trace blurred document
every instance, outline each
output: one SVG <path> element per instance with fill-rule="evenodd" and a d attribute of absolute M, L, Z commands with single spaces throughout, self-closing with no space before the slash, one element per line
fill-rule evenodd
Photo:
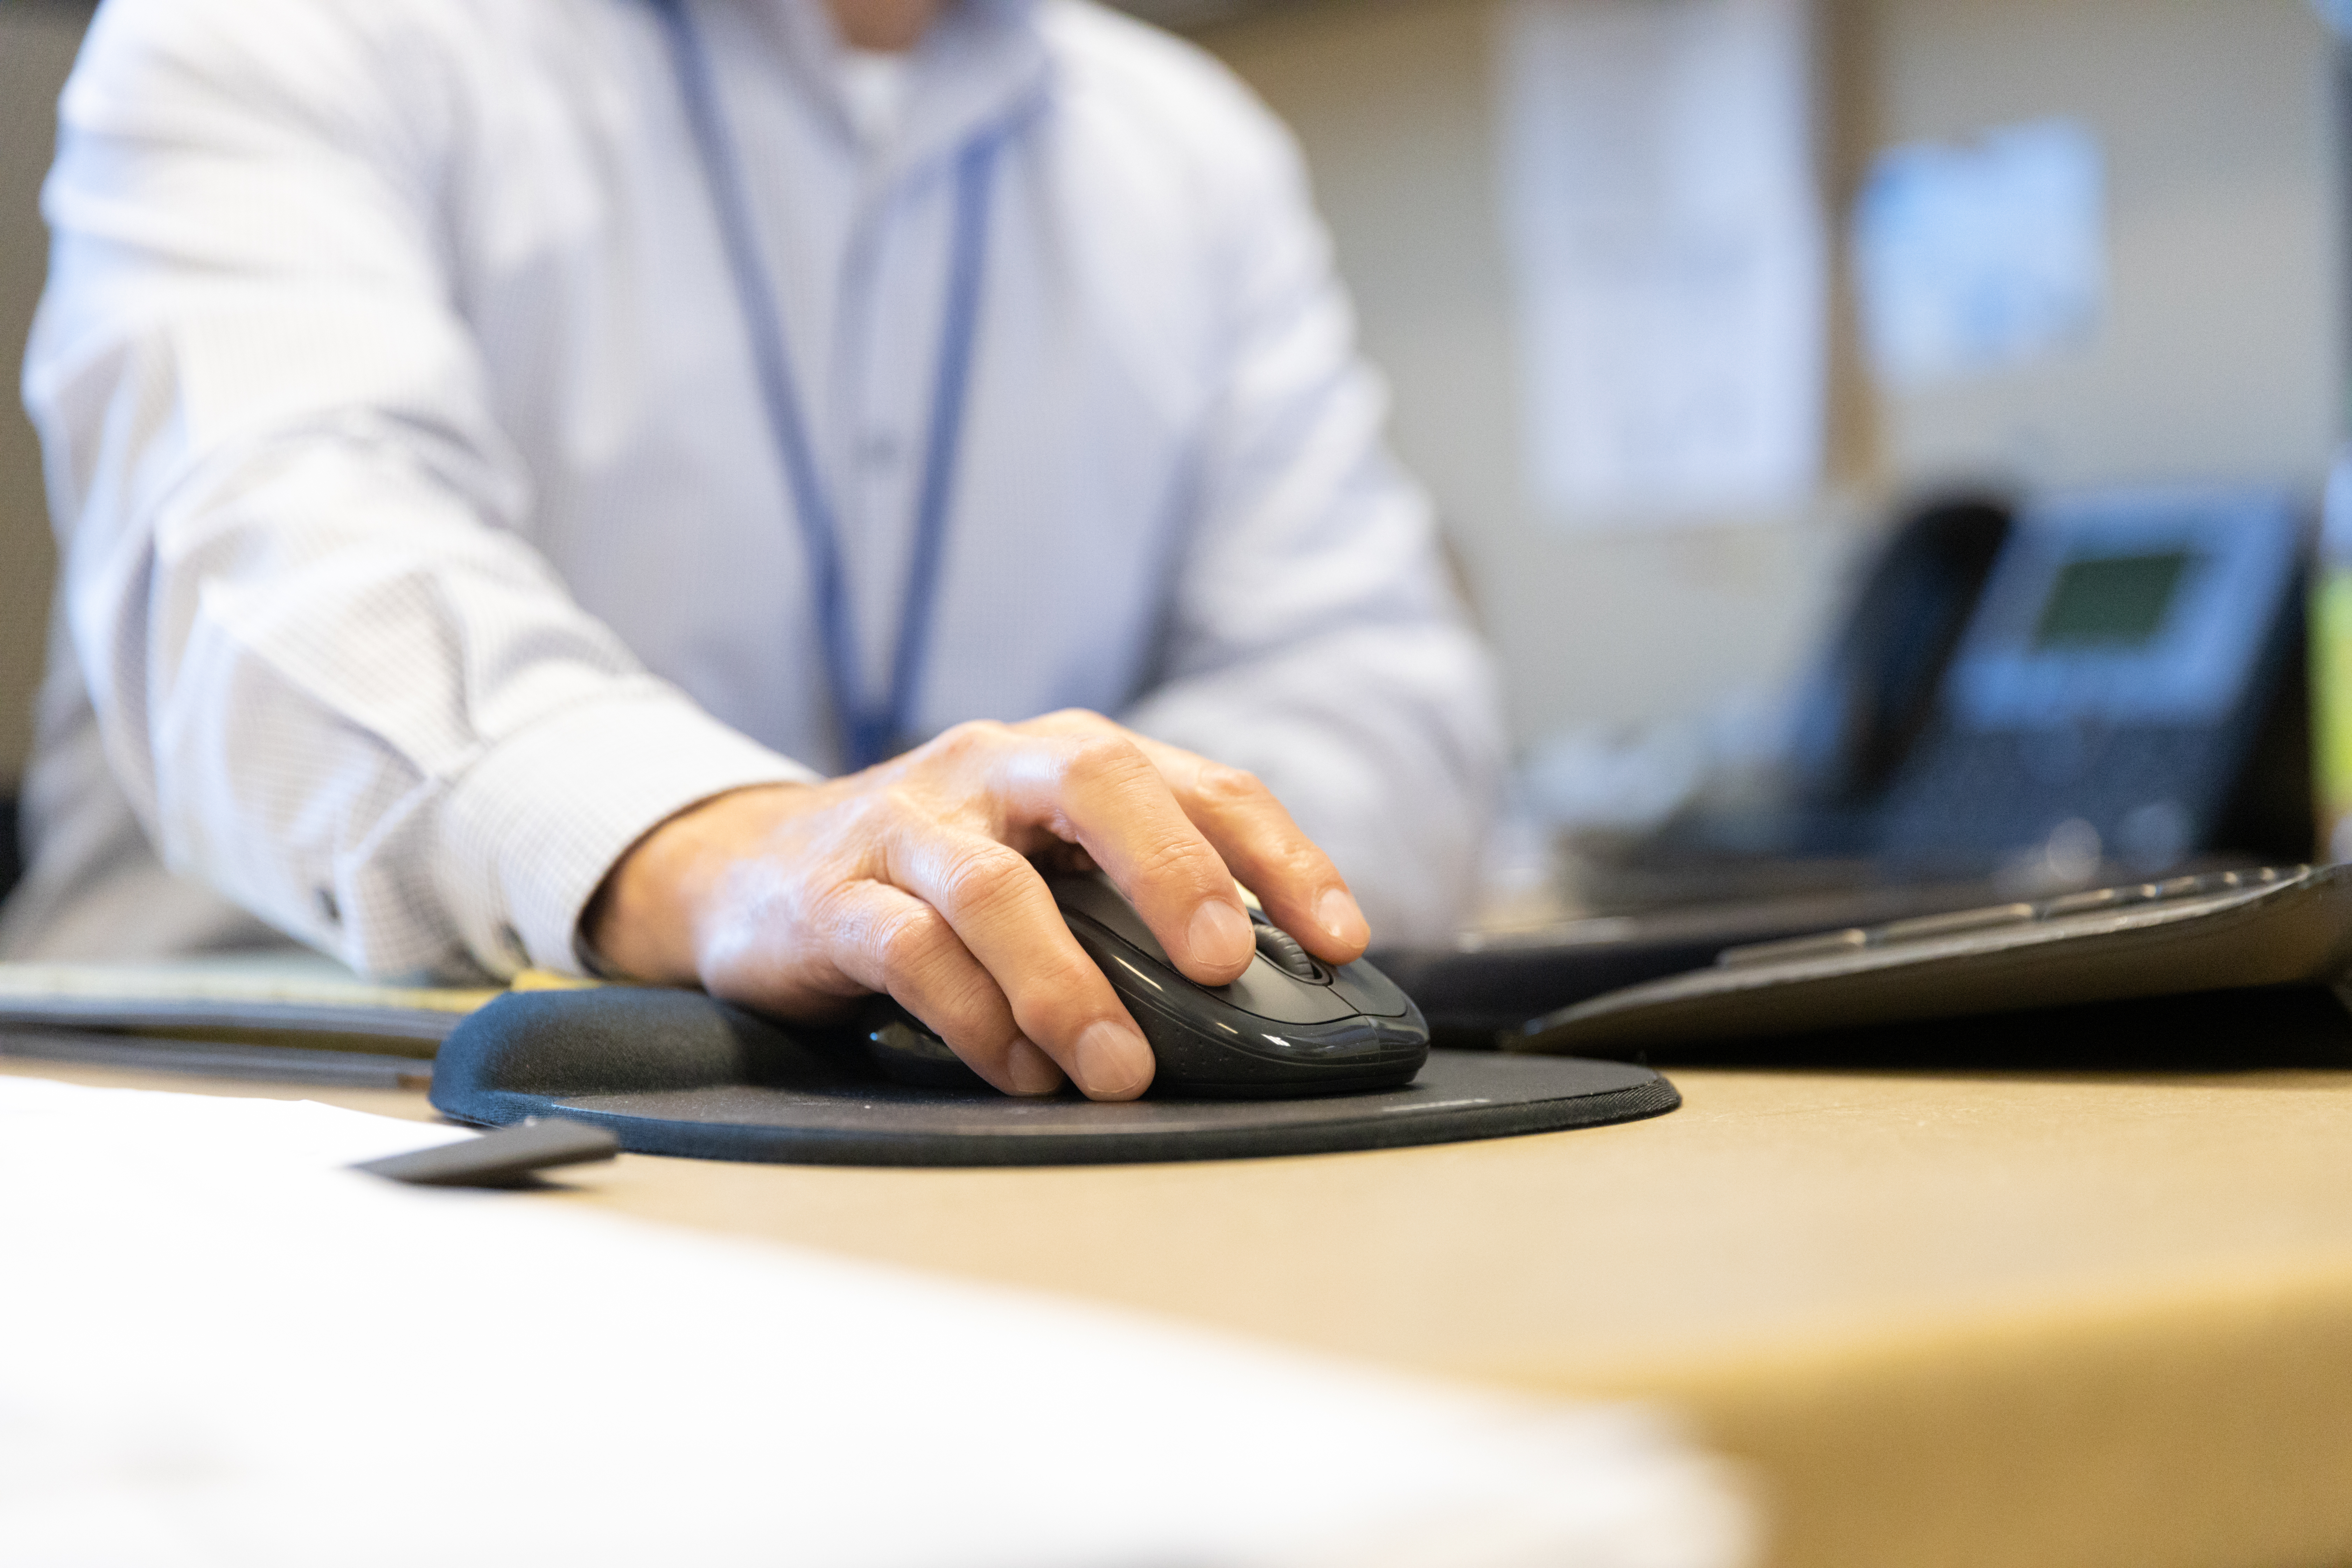
<path fill-rule="evenodd" d="M 0 1556 L 11 1568 L 465 1564 L 794 1564 L 798 1568 L 1118 1568 L 1145 1564 L 1487 1568 L 1732 1568 L 1753 1558 L 1748 1515 L 1723 1472 L 1638 1411 L 1525 1400 L 1360 1368 L 1097 1308 L 776 1247 L 728 1242 L 592 1211 L 562 1193 L 483 1194 L 398 1187 L 341 1165 L 471 1134 L 309 1104 L 106 1090 L 0 1076 Z M 780 1172 L 774 1202 L 802 1193 Z"/>
<path fill-rule="evenodd" d="M 1855 271 L 1870 353 L 1880 378 L 1891 386 L 1914 387 L 2021 363 L 2089 339 L 2103 311 L 2106 272 L 2103 157 L 2094 133 L 2075 121 L 2053 120 L 1998 130 L 1966 146 L 1916 144 L 1890 148 L 1877 157 L 1857 200 L 1853 226 Z"/>
<path fill-rule="evenodd" d="M 1527 457 L 1535 501 L 1565 524 L 1769 518 L 1801 508 L 1818 485 L 1822 438 L 1825 239 L 1811 148 L 1809 16 L 1805 0 L 1516 0 L 1504 14 L 1500 67 L 1503 205 L 1517 284 Z"/>

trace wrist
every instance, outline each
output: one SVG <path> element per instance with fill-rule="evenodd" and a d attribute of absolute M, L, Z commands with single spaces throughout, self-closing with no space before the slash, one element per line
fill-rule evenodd
<path fill-rule="evenodd" d="M 611 977 L 659 984 L 692 984 L 699 979 L 698 917 L 708 892 L 728 865 L 751 850 L 743 832 L 749 819 L 770 822 L 792 796 L 807 794 L 812 786 L 797 784 L 751 785 L 705 799 L 661 821 L 635 842 L 608 872 L 582 914 L 580 929 L 586 948 Z"/>

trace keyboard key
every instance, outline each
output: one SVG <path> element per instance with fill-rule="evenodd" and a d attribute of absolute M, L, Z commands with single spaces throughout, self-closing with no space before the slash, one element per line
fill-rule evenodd
<path fill-rule="evenodd" d="M 1729 948 L 1717 954 L 1717 964 L 1722 967 L 1739 967 L 1826 956 L 1859 951 L 1868 945 L 1868 932 L 1857 927 L 1831 932 Z"/>
<path fill-rule="evenodd" d="M 2035 905 L 2020 902 L 1894 921 L 1870 931 L 1870 945 L 1878 946 L 1922 941 L 2000 926 L 2028 922 L 2035 918 Z"/>
<path fill-rule="evenodd" d="M 2050 900 L 2041 906 L 2042 918 L 2052 919 L 2112 909 L 2140 901 L 2145 896 L 2145 887 L 2136 886 L 2086 890 Z"/>

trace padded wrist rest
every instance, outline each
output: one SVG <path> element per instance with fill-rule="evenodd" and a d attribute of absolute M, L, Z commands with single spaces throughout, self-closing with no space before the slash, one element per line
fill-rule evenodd
<path fill-rule="evenodd" d="M 697 992 L 630 987 L 509 994 L 467 1017 L 442 1046 L 433 1074 L 431 1103 L 456 1121 L 498 1126 L 532 1116 L 562 1116 L 610 1128 L 626 1152 L 761 1162 L 892 1165 L 1004 1165 L 1180 1161 L 1341 1152 L 1552 1131 L 1656 1116 L 1681 1103 L 1674 1086 L 1645 1068 L 1621 1063 L 1439 1051 L 1408 1087 L 1311 1100 L 1087 1101 L 1071 1093 L 1044 1100 L 897 1085 L 813 1037 Z"/>

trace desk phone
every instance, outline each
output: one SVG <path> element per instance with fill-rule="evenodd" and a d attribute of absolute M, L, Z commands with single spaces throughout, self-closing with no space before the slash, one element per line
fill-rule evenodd
<path fill-rule="evenodd" d="M 2167 876 L 2201 856 L 2287 862 L 2311 852 L 2300 595 L 2305 510 L 2293 491 L 2267 485 L 2171 485 L 2055 492 L 2015 507 L 1986 496 L 1937 500 L 1905 519 L 1872 562 L 1792 706 L 1781 793 L 1735 806 L 1696 801 L 1643 843 L 1591 856 L 1582 891 L 1601 914 L 1818 889 L 1843 867 L 1848 886 L 2011 879 L 2076 882 L 2102 861 L 2147 878 Z"/>
<path fill-rule="evenodd" d="M 2336 985 L 2352 973 L 2352 866 L 2222 870 L 1727 948 L 1712 966 L 1617 990 L 1538 1018 L 1501 1041 L 1510 1051 L 1631 1056 L 1650 1047 L 1770 1037 L 2216 991 L 2293 985 Z"/>
<path fill-rule="evenodd" d="M 2209 843 L 2263 711 L 2262 699 L 2284 659 L 2304 520 L 2293 496 L 2273 489 L 2188 487 L 2102 491 L 2045 498 L 2019 512 L 1943 677 L 1936 714 L 1891 782 L 1876 832 L 1877 853 L 1898 863 L 1978 865 L 2042 842 L 2066 823 L 2090 851 L 2159 871 Z"/>

